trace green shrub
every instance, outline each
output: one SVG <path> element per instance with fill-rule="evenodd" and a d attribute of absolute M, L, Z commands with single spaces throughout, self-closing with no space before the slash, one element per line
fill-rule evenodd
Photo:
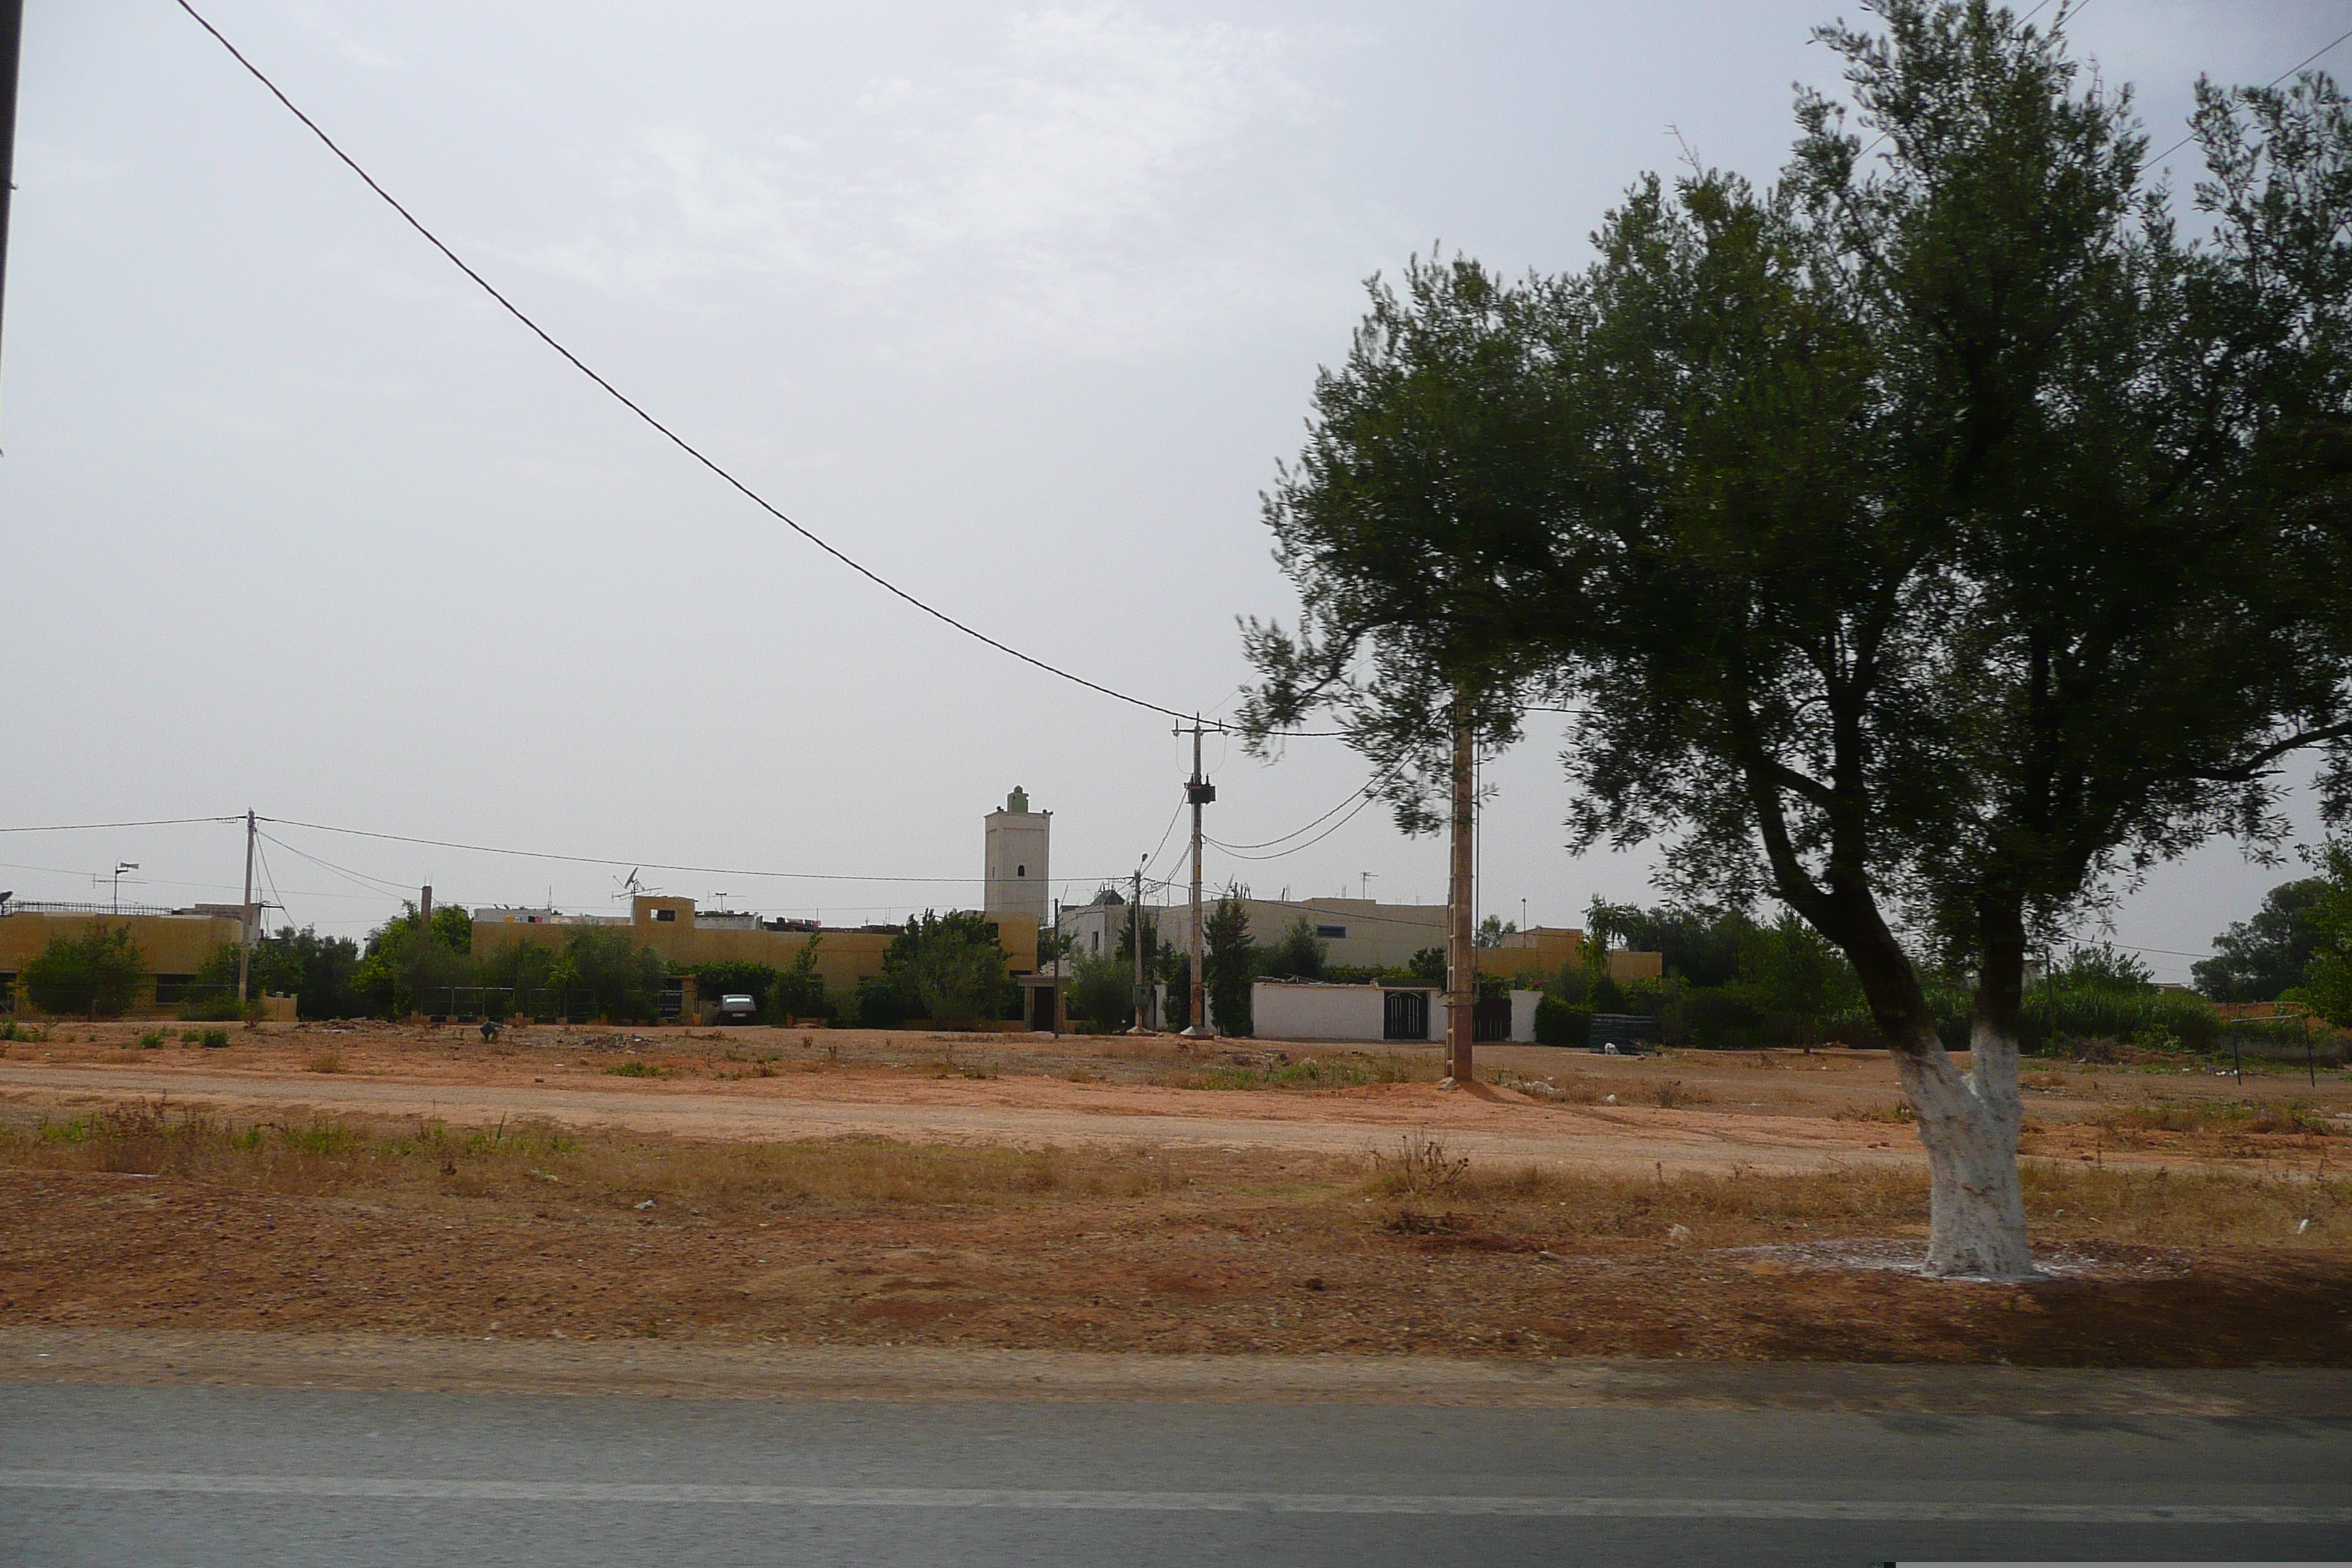
<path fill-rule="evenodd" d="M 165 1032 L 160 1028 L 144 1032 L 137 1037 L 137 1047 L 143 1049 L 160 1049 L 165 1043 Z"/>
<path fill-rule="evenodd" d="M 219 1021 L 238 1021 L 246 1016 L 247 1008 L 232 992 L 216 992 L 192 998 L 181 1005 L 177 1011 L 179 1020 L 191 1022 Z"/>
<path fill-rule="evenodd" d="M 859 982 L 857 988 L 856 1026 L 864 1028 L 895 1028 L 902 1026 L 910 1015 L 905 990 L 897 975 L 887 973 L 868 977 Z"/>
<path fill-rule="evenodd" d="M 198 1042 L 202 1048 L 209 1049 L 228 1047 L 230 1041 L 228 1031 L 218 1026 L 203 1030 Z"/>
<path fill-rule="evenodd" d="M 1006 973 L 1006 956 L 999 942 L 997 927 L 982 914 L 964 910 L 940 916 L 928 910 L 921 917 L 910 918 L 884 957 L 884 977 L 890 981 L 905 1009 L 919 1009 L 934 1022 L 961 1024 L 1007 1016 L 1009 984 Z M 865 987 L 861 985 L 861 1019 L 865 1019 Z M 1009 1010 L 1018 1013 L 1016 999 Z"/>
<path fill-rule="evenodd" d="M 21 979 L 32 1003 L 45 1012 L 62 1015 L 118 1016 L 132 1005 L 145 979 L 145 956 L 132 938 L 130 927 L 94 923 L 79 935 L 51 934 L 43 952 L 26 964 Z"/>
<path fill-rule="evenodd" d="M 1547 993 L 1538 1004 L 1534 1029 L 1538 1042 L 1545 1046 L 1570 1048 L 1582 1047 L 1589 1043 L 1591 1009 L 1574 1005 Z"/>
<path fill-rule="evenodd" d="M 1683 998 L 1681 1025 L 1691 1043 L 1704 1048 L 1743 1048 L 1768 1043 L 1769 1021 L 1761 1010 L 1731 988 L 1716 987 L 1695 990 Z"/>
<path fill-rule="evenodd" d="M 1133 971 L 1131 963 L 1123 963 L 1114 958 L 1087 955 L 1076 959 L 1068 986 L 1068 1009 L 1073 1019 L 1082 1019 L 1105 1032 L 1114 1032 L 1132 1023 Z"/>
<path fill-rule="evenodd" d="M 812 934 L 791 968 L 778 973 L 769 996 L 769 1022 L 781 1022 L 788 1018 L 836 1018 L 839 1007 L 827 994 L 824 980 L 815 968 L 822 935 Z"/>

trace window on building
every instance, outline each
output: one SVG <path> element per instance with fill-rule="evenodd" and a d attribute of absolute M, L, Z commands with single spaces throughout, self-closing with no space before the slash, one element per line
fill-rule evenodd
<path fill-rule="evenodd" d="M 1016 878 L 1025 878 L 1025 864 L 1021 864 L 1016 866 Z"/>
<path fill-rule="evenodd" d="M 656 921 L 674 922 L 677 912 L 673 909 L 663 908 L 652 910 L 652 918 Z"/>
<path fill-rule="evenodd" d="M 1316 929 L 1316 935 L 1321 939 L 1346 939 L 1349 931 L 1345 925 L 1318 925 Z"/>
<path fill-rule="evenodd" d="M 1090 932 L 1090 950 L 1098 954 L 1101 950 L 1101 931 Z"/>

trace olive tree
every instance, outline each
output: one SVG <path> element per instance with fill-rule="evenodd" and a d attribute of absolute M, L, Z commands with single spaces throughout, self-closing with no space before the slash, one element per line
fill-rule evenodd
<path fill-rule="evenodd" d="M 1817 35 L 1843 58 L 1862 125 L 1887 144 L 1876 166 L 1828 99 L 1805 97 L 1795 165 L 1767 193 L 1716 174 L 1641 187 L 1600 236 L 1604 258 L 1573 285 L 1559 334 L 1597 410 L 1573 454 L 1585 498 L 1567 519 L 1592 586 L 1553 633 L 1569 681 L 1590 703 L 1574 751 L 1577 842 L 1670 834 L 1680 880 L 1724 895 L 1769 890 L 1844 952 L 1895 1058 L 1931 1163 L 1931 1268 L 2013 1276 L 2032 1271 L 2018 1171 L 2018 1036 L 2025 958 L 2038 939 L 2138 871 L 2219 832 L 2274 842 L 2278 760 L 2349 734 L 2342 622 L 2323 584 L 2342 580 L 2344 480 L 2305 455 L 2346 413 L 2338 300 L 2314 292 L 2326 268 L 2280 266 L 2231 199 L 2212 194 L 2221 242 L 2185 245 L 2141 173 L 2147 149 L 2123 94 L 2083 83 L 2062 44 L 1987 5 L 1883 0 L 1884 36 L 1833 26 Z M 2347 203 L 2343 135 L 2228 140 L 2231 109 L 2212 96 L 2202 126 L 2216 164 L 2277 227 L 2341 249 Z M 1964 1072 L 1938 1040 L 1919 972 L 1929 956 L 1972 973 L 1971 1060 Z"/>
<path fill-rule="evenodd" d="M 2352 137 L 2333 84 L 2315 76 L 2286 95 L 2203 90 L 2198 130 L 2213 178 L 2198 194 L 2218 237 L 2198 246 L 2178 236 L 2125 94 L 2084 80 L 2060 38 L 1980 0 L 1881 0 L 1882 34 L 1833 26 L 1816 35 L 1844 62 L 1853 110 L 1807 93 L 1794 163 L 1770 188 L 1710 172 L 1640 182 L 1595 237 L 1601 258 L 1582 273 L 1493 296 L 1423 275 L 1402 303 L 1380 295 L 1347 370 L 1318 383 L 1316 442 L 1268 505 L 1284 563 L 1300 582 L 1307 635 L 1251 631 L 1261 717 L 1285 721 L 1334 693 L 1368 752 L 1403 762 L 1433 734 L 1432 690 L 1466 648 L 1494 660 L 1492 732 L 1511 732 L 1528 691 L 1547 689 L 1573 710 L 1571 845 L 1665 839 L 1671 891 L 1738 907 L 1769 893 L 1843 953 L 1912 1100 L 1931 1172 L 1929 1268 L 2016 1277 L 2032 1270 L 2017 1164 L 2019 1021 L 2026 952 L 2144 868 L 2221 832 L 2264 850 L 2284 830 L 2275 807 L 2282 759 L 2352 737 L 2344 575 L 2351 464 Z M 1970 1058 L 1965 1070 L 1937 1037 L 1927 965 L 1972 976 Z M 1458 418 L 1424 386 L 1491 387 L 1488 418 Z M 1474 512 L 1449 503 L 1456 492 L 1507 499 Z"/>

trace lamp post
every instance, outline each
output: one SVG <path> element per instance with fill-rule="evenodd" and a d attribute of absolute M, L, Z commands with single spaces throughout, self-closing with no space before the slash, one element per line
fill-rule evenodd
<path fill-rule="evenodd" d="M 118 862 L 112 874 L 113 883 L 113 896 L 112 900 L 113 912 L 120 915 L 120 879 L 124 871 L 140 869 L 139 863 Z"/>

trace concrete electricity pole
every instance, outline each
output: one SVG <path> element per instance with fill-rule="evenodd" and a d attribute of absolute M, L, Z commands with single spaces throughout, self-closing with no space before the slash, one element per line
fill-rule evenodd
<path fill-rule="evenodd" d="M 1190 731 L 1194 741 L 1192 775 L 1186 788 L 1192 814 L 1191 907 L 1189 952 L 1190 957 L 1188 1025 L 1183 1034 L 1191 1037 L 1207 1037 L 1212 1032 L 1205 1022 L 1205 992 L 1203 966 L 1202 865 L 1202 807 L 1216 799 L 1215 788 L 1202 776 L 1202 727 L 1197 715 Z M 1187 732 L 1180 725 L 1175 733 Z"/>
<path fill-rule="evenodd" d="M 245 864 L 244 899 L 240 908 L 241 923 L 237 991 L 237 1000 L 241 1010 L 247 1001 L 251 943 L 254 921 L 253 883 L 256 845 L 257 821 L 255 812 L 249 808 L 247 815 L 247 831 Z"/>
<path fill-rule="evenodd" d="M 1132 896 L 1129 907 L 1129 923 L 1134 962 L 1134 1021 L 1130 1033 L 1140 1034 L 1145 1031 L 1145 972 L 1141 895 L 1141 868 L 1140 864 L 1132 876 Z"/>
<path fill-rule="evenodd" d="M 13 190 L 13 151 L 16 117 L 17 89 L 24 0 L 0 0 L 0 293 L 4 293 L 11 194 Z"/>
<path fill-rule="evenodd" d="M 1457 683 L 1454 702 L 1452 768 L 1451 872 L 1449 885 L 1449 928 L 1447 973 L 1446 1078 L 1459 1086 L 1473 1081 L 1476 980 L 1473 930 L 1475 887 L 1475 759 L 1466 691 Z"/>

